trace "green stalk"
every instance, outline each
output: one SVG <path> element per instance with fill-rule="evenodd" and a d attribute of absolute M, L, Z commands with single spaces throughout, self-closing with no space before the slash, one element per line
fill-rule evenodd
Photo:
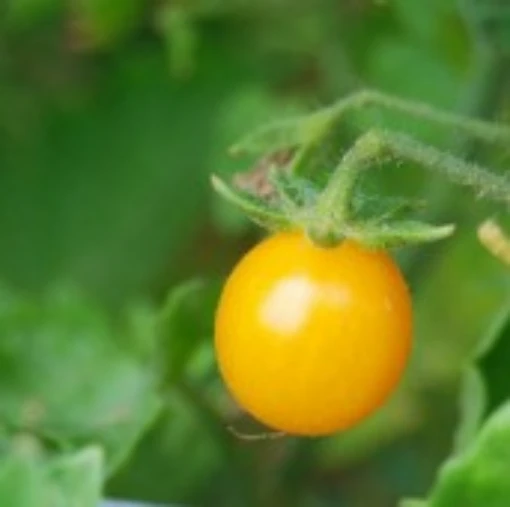
<path fill-rule="evenodd" d="M 468 95 L 464 109 L 466 114 L 483 118 L 489 118 L 493 117 L 508 90 L 508 86 L 510 82 L 510 55 L 501 53 L 486 38 L 484 34 L 480 34 L 480 27 L 475 25 L 472 20 L 468 20 L 477 49 L 475 70 L 470 93 Z M 440 180 L 429 188 L 429 206 L 431 219 L 435 221 L 445 216 L 455 221 L 466 208 L 464 206 L 460 209 L 457 201 L 450 198 L 451 189 L 445 187 Z M 436 255 L 440 254 L 442 246 L 437 245 L 433 250 L 427 249 L 421 249 L 408 253 L 403 260 L 405 264 L 408 277 L 411 281 L 426 276 L 428 266 L 432 265 Z M 452 144 L 455 152 L 471 159 L 480 149 L 480 144 L 475 142 L 470 135 L 466 134 L 459 140 Z M 510 141 L 506 144 L 510 145 Z"/>
<path fill-rule="evenodd" d="M 423 102 L 411 101 L 374 90 L 366 90 L 359 92 L 335 105 L 330 109 L 329 114 L 337 120 L 343 117 L 348 111 L 360 108 L 374 107 L 399 113 L 435 124 L 446 129 L 453 129 L 488 143 L 505 143 L 510 141 L 510 127 L 482 120 L 463 114 L 454 113 L 442 110 Z"/>
<path fill-rule="evenodd" d="M 382 138 L 375 131 L 371 131 L 359 137 L 352 148 L 348 150 L 333 173 L 329 182 L 319 199 L 316 207 L 318 215 L 330 216 L 338 222 L 344 222 L 348 221 L 350 217 L 351 203 L 353 191 L 359 177 L 361 171 L 367 169 L 375 163 L 379 157 L 380 158 L 385 147 L 382 142 Z"/>
<path fill-rule="evenodd" d="M 354 145 L 346 154 L 335 171 L 326 188 L 318 200 L 309 233 L 313 240 L 322 245 L 329 246 L 338 242 L 343 234 L 352 224 L 350 215 L 352 194 L 360 171 L 372 167 L 382 157 L 388 155 L 397 159 L 409 161 L 433 172 L 438 172 L 454 183 L 474 189 L 479 197 L 487 198 L 510 205 L 510 179 L 494 173 L 479 165 L 467 162 L 460 158 L 417 141 L 406 135 L 382 130 L 371 130 L 359 138 Z M 392 230 L 387 230 L 383 236 L 372 230 L 375 241 L 384 241 L 385 236 L 391 236 Z M 396 236 L 405 243 L 405 236 L 412 237 L 411 231 L 406 228 Z M 418 236 L 430 236 L 431 232 L 419 229 Z M 443 238 L 445 231 L 437 229 L 434 233 Z M 359 229 L 362 241 L 363 229 Z M 445 232 L 451 232 L 450 228 Z"/>

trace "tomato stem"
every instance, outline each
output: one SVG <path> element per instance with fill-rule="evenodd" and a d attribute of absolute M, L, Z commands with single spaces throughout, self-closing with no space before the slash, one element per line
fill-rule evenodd
<path fill-rule="evenodd" d="M 342 100 L 331 106 L 329 114 L 337 120 L 352 110 L 370 107 L 396 112 L 441 126 L 447 129 L 454 129 L 486 142 L 497 144 L 502 144 L 510 141 L 510 127 L 505 125 L 473 118 L 465 115 L 444 111 L 423 102 L 405 99 L 374 90 L 368 89 L 356 93 Z"/>
<path fill-rule="evenodd" d="M 283 149 L 300 147 L 291 165 L 290 172 L 295 175 L 308 174 L 311 162 L 332 132 L 342 125 L 348 115 L 355 111 L 370 108 L 395 112 L 435 124 L 446 129 L 454 129 L 458 132 L 488 143 L 503 144 L 510 142 L 510 126 L 482 120 L 461 114 L 447 112 L 423 102 L 405 99 L 375 90 L 365 89 L 354 93 L 319 111 L 307 115 L 291 117 L 271 123 L 256 130 L 229 148 L 230 155 L 270 153 Z"/>
<path fill-rule="evenodd" d="M 472 187 L 481 196 L 505 203 L 510 205 L 510 181 L 506 176 L 494 173 L 478 164 L 467 162 L 461 158 L 419 142 L 404 134 L 375 129 L 369 131 L 358 138 L 353 147 L 346 153 L 321 197 L 319 206 L 324 210 L 335 209 L 335 218 L 342 220 L 348 219 L 348 207 L 357 175 L 355 173 L 372 166 L 384 155 L 389 155 L 401 160 L 406 160 L 417 164 L 428 170 L 441 173 L 454 183 L 465 186 Z"/>
<path fill-rule="evenodd" d="M 461 158 L 419 142 L 404 134 L 381 131 L 376 131 L 370 135 L 376 135 L 384 149 L 388 154 L 402 160 L 413 162 L 428 170 L 441 173 L 453 183 L 473 188 L 480 197 L 484 197 L 510 205 L 510 181 L 506 176 L 494 173 L 478 164 L 467 162 Z"/>
<path fill-rule="evenodd" d="M 371 130 L 358 138 L 353 147 L 345 154 L 330 180 L 326 188 L 319 198 L 316 207 L 315 221 L 309 234 L 319 245 L 330 246 L 342 240 L 342 231 L 347 229 L 351 220 L 351 203 L 356 182 L 360 172 L 375 165 L 380 158 L 387 155 L 415 163 L 428 170 L 439 172 L 454 183 L 473 188 L 481 196 L 510 205 L 510 180 L 504 176 L 492 172 L 476 164 L 467 162 L 455 156 L 419 142 L 403 134 L 379 130 Z M 382 229 L 380 234 L 371 232 L 366 239 L 370 242 L 384 242 L 387 235 Z M 452 229 L 448 228 L 435 231 L 438 237 L 447 236 Z M 356 230 L 363 242 L 363 229 Z M 402 237 L 399 232 L 396 237 Z"/>
<path fill-rule="evenodd" d="M 312 240 L 323 247 L 334 246 L 347 237 L 355 238 L 367 244 L 386 246 L 438 240 L 445 237 L 453 231 L 452 225 L 437 227 L 411 221 L 397 222 L 387 220 L 388 213 L 369 219 L 362 219 L 354 213 L 353 198 L 357 182 L 362 171 L 373 167 L 385 157 L 411 162 L 428 170 L 440 173 L 453 183 L 473 188 L 479 197 L 484 197 L 510 205 L 510 179 L 474 163 L 470 163 L 457 156 L 420 142 L 402 133 L 373 129 L 361 135 L 341 159 L 323 191 L 306 194 L 300 181 L 312 179 L 315 172 L 329 169 L 332 149 L 336 151 L 342 137 L 345 117 L 348 113 L 369 107 L 388 110 L 417 118 L 489 143 L 503 144 L 510 141 L 510 127 L 441 110 L 422 102 L 410 101 L 372 90 L 363 90 L 339 100 L 336 104 L 309 115 L 274 123 L 257 131 L 234 146 L 233 151 L 270 154 L 286 149 L 294 156 L 285 163 L 285 172 L 270 172 L 267 177 L 275 191 L 275 199 L 265 201 L 264 196 L 240 191 L 214 176 L 211 181 L 217 191 L 241 209 L 256 222 L 271 230 L 305 229 Z"/>
<path fill-rule="evenodd" d="M 319 206 L 324 207 L 324 210 L 333 210 L 335 217 L 341 221 L 345 221 L 349 219 L 351 206 L 352 196 L 360 171 L 370 168 L 384 153 L 385 149 L 384 140 L 374 129 L 359 137 L 352 147 L 346 152 L 321 197 Z"/>
<path fill-rule="evenodd" d="M 320 148 L 327 144 L 327 140 L 330 135 L 335 133 L 344 122 L 347 115 L 355 111 L 372 107 L 381 110 L 388 110 L 429 122 L 447 129 L 454 129 L 458 132 L 488 143 L 503 144 L 510 142 L 510 127 L 505 125 L 473 118 L 465 115 L 444 111 L 422 102 L 404 99 L 371 89 L 364 89 L 341 99 L 331 106 L 319 112 L 309 116 L 308 120 L 298 119 L 286 123 L 300 126 L 301 138 L 306 140 L 295 157 L 290 170 L 291 173 L 297 175 L 310 173 L 310 166 L 317 166 L 316 157 L 321 163 L 323 158 Z"/>

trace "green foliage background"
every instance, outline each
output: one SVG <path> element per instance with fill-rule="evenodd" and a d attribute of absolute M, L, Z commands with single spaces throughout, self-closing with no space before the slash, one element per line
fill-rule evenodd
<path fill-rule="evenodd" d="M 510 101 L 510 11 L 504 2 L 436 0 L 181 0 L 5 0 L 0 6 L 0 276 L 3 286 L 0 303 L 0 506 L 91 506 L 96 504 L 104 478 L 108 496 L 205 506 L 382 507 L 396 505 L 401 497 L 430 498 L 405 504 L 435 507 L 504 507 L 509 505 L 510 437 L 508 361 L 510 357 L 507 311 L 510 292 L 510 272 L 477 242 L 476 226 L 493 213 L 508 226 L 505 212 L 409 165 L 388 164 L 364 182 L 375 193 L 425 198 L 425 217 L 458 222 L 458 234 L 440 244 L 396 252 L 412 286 L 416 310 L 416 342 L 413 359 L 400 390 L 382 411 L 354 430 L 326 439 L 238 440 L 225 429 L 229 423 L 244 431 L 262 431 L 230 402 L 218 377 L 212 350 L 212 316 L 221 281 L 237 259 L 262 233 L 210 191 L 209 173 L 228 176 L 251 165 L 226 157 L 227 146 L 259 123 L 319 107 L 366 86 L 469 114 L 507 121 Z M 454 132 L 444 132 L 389 113 L 358 114 L 346 129 L 346 138 L 373 124 L 406 132 L 502 170 L 510 164 L 508 148 L 497 151 L 476 144 Z M 498 353 L 476 348 L 483 337 Z M 437 476 L 438 467 L 455 450 L 453 455 Z"/>

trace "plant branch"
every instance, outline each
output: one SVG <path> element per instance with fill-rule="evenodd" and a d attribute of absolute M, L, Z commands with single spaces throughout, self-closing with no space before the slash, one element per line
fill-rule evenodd
<path fill-rule="evenodd" d="M 469 116 L 445 111 L 419 101 L 408 100 L 374 90 L 367 89 L 359 91 L 340 100 L 331 106 L 312 115 L 305 121 L 301 119 L 302 132 L 308 132 L 301 137 L 306 140 L 302 145 L 293 160 L 290 170 L 291 174 L 300 174 L 309 172 L 309 167 L 319 165 L 323 157 L 322 151 L 328 144 L 329 138 L 335 135 L 347 115 L 357 110 L 365 109 L 370 107 L 392 111 L 396 111 L 402 114 L 435 124 L 446 129 L 454 129 L 468 137 L 489 143 L 499 144 L 510 143 L 510 127 L 505 125 L 473 118 Z"/>
<path fill-rule="evenodd" d="M 333 174 L 326 188 L 320 197 L 317 204 L 317 214 L 329 217 L 333 220 L 340 222 L 344 222 L 349 219 L 353 190 L 361 171 L 369 168 L 382 156 L 385 148 L 382 142 L 382 138 L 376 130 L 367 132 L 367 133 L 359 137 L 352 147 L 345 153 Z"/>
<path fill-rule="evenodd" d="M 510 127 L 504 125 L 473 118 L 466 115 L 443 111 L 424 102 L 408 100 L 374 90 L 364 90 L 344 99 L 331 107 L 326 113 L 336 120 L 340 119 L 348 112 L 357 109 L 372 107 L 394 111 L 439 125 L 447 129 L 454 128 L 477 139 L 490 143 L 501 143 L 510 142 Z"/>
<path fill-rule="evenodd" d="M 373 129 L 359 137 L 352 148 L 345 154 L 319 201 L 318 208 L 323 211 L 334 210 L 336 218 L 345 219 L 352 190 L 357 178 L 359 171 L 371 167 L 382 157 L 387 155 L 415 163 L 431 171 L 438 172 L 447 177 L 451 182 L 472 188 L 478 193 L 479 197 L 484 197 L 510 205 L 510 179 L 503 175 L 496 174 L 477 164 L 467 162 L 460 158 L 419 142 L 404 134 L 381 130 Z"/>
<path fill-rule="evenodd" d="M 408 136 L 381 131 L 377 134 L 381 136 L 381 142 L 389 153 L 397 158 L 404 159 L 418 164 L 429 170 L 443 174 L 452 182 L 464 186 L 470 187 L 476 191 L 479 197 L 489 199 L 510 205 L 510 179 L 505 175 L 496 174 L 478 164 L 467 162 L 461 158 L 416 141 Z"/>
<path fill-rule="evenodd" d="M 510 205 L 510 179 L 504 175 L 496 174 L 479 165 L 467 162 L 460 158 L 417 141 L 406 135 L 383 130 L 374 129 L 360 136 L 351 149 L 344 156 L 317 202 L 314 215 L 317 222 L 308 232 L 314 240 L 323 245 L 335 244 L 349 227 L 353 190 L 361 171 L 372 167 L 383 157 L 389 156 L 414 163 L 428 170 L 439 173 L 446 177 L 453 183 L 469 187 L 475 190 L 479 196 Z M 405 239 L 427 237 L 431 239 L 444 237 L 452 232 L 451 226 L 434 229 L 434 232 L 405 223 L 401 231 L 390 228 L 386 232 L 379 226 L 370 231 L 359 229 L 358 233 L 366 237 L 372 236 L 375 242 L 390 243 L 386 239 L 391 236 L 391 242 L 396 243 L 401 242 Z"/>

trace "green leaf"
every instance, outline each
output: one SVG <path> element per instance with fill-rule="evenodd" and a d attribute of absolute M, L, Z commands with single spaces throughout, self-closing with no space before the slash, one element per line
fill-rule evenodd
<path fill-rule="evenodd" d="M 44 456 L 37 448 L 37 442 L 29 436 L 19 436 L 12 440 L 9 451 L 0 455 L 0 505 L 4 506 L 29 507 L 97 507 L 100 499 L 104 481 L 103 462 L 103 453 L 99 447 L 89 447 L 72 454 L 67 453 L 57 457 Z"/>
<path fill-rule="evenodd" d="M 194 21 L 188 9 L 174 4 L 167 4 L 161 11 L 158 17 L 158 22 L 162 36 L 165 42 L 167 48 L 170 68 L 173 75 L 178 78 L 185 78 L 190 76 L 194 69 L 196 61 L 196 51 L 198 43 L 198 31 L 194 25 Z"/>
<path fill-rule="evenodd" d="M 476 435 L 482 423 L 487 404 L 487 397 L 486 388 L 483 377 L 477 368 L 470 366 L 464 373 L 461 386 L 459 405 L 460 405 L 460 421 L 455 433 L 455 441 L 454 446 L 456 453 L 464 450 L 472 441 Z"/>
<path fill-rule="evenodd" d="M 53 507 L 97 507 L 99 503 L 103 486 L 104 473 L 103 468 L 103 453 L 99 447 L 90 447 L 72 455 L 66 455 L 54 460 L 48 467 L 47 474 L 47 481 L 56 485 L 50 489 L 51 493 L 51 501 L 47 503 Z"/>
<path fill-rule="evenodd" d="M 463 449 L 476 434 L 486 417 L 510 397 L 510 381 L 507 371 L 507 366 L 510 359 L 510 306 L 506 304 L 496 317 L 493 324 L 488 333 L 484 336 L 474 354 L 473 365 L 466 370 L 463 380 L 460 404 L 460 423 L 456 436 L 456 450 Z"/>
<path fill-rule="evenodd" d="M 409 499 L 405 499 L 400 502 L 399 507 L 428 507 L 428 503 L 427 502 L 423 500 Z"/>
<path fill-rule="evenodd" d="M 391 36 L 381 37 L 374 46 L 367 60 L 367 73 L 378 88 L 405 97 L 419 98 L 435 105 L 451 108 L 451 104 L 462 90 L 462 81 L 451 66 L 437 53 L 402 36 L 395 36 L 392 32 Z M 419 123 L 400 120 L 392 118 L 391 127 L 401 129 L 405 125 L 410 124 L 410 129 L 404 130 L 416 134 L 422 134 L 431 132 L 431 127 Z M 428 86 L 428 79 L 434 79 L 435 87 Z M 402 79 L 401 73 L 402 69 L 406 69 L 406 79 Z"/>
<path fill-rule="evenodd" d="M 7 0 L 6 5 L 5 20 L 8 27 L 12 27 L 16 29 L 24 29 L 33 27 L 37 23 L 55 16 L 58 12 L 62 10 L 65 3 L 61 0 Z"/>
<path fill-rule="evenodd" d="M 85 37 L 95 46 L 100 46 L 116 42 L 127 35 L 136 27 L 143 18 L 144 0 L 78 0 L 74 2 L 75 12 L 79 22 L 85 31 Z"/>
<path fill-rule="evenodd" d="M 77 59 L 64 68 L 50 66 L 65 63 L 51 53 L 33 57 L 50 74 L 68 75 L 74 82 L 43 91 L 24 81 L 22 86 L 13 76 L 0 84 L 0 243 L 10 246 L 0 250 L 0 279 L 24 290 L 41 290 L 56 279 L 70 280 L 105 301 L 117 305 L 150 293 L 154 288 L 154 281 L 179 276 L 179 262 L 174 262 L 187 240 L 191 241 L 204 214 L 209 191 L 206 170 L 216 120 L 215 115 L 244 74 L 221 45 L 212 44 L 203 49 L 197 76 L 186 87 L 169 76 L 166 54 L 161 44 L 151 37 L 147 41 L 114 51 L 104 60 Z M 92 82 L 78 77 L 94 67 Z M 219 64 L 224 64 L 228 72 L 218 73 Z"/>
<path fill-rule="evenodd" d="M 507 505 L 510 497 L 510 483 L 508 483 L 508 472 L 510 466 L 510 386 L 508 375 L 508 362 L 510 358 L 510 311 L 507 303 L 498 314 L 489 332 L 485 335 L 475 352 L 472 364 L 465 371 L 462 384 L 460 402 L 460 423 L 455 435 L 455 448 L 453 456 L 444 464 L 440 471 L 438 480 L 431 493 L 427 505 L 431 507 L 447 507 L 451 506 L 474 507 L 502 507 Z"/>
<path fill-rule="evenodd" d="M 214 309 L 220 288 L 213 284 L 207 284 L 201 280 L 191 280 L 176 287 L 171 290 L 161 311 L 159 322 L 159 333 L 160 345 L 164 351 L 164 367 L 166 380 L 172 382 L 180 378 L 201 341 L 213 336 Z"/>
<path fill-rule="evenodd" d="M 41 504 L 41 500 L 44 496 L 44 477 L 37 465 L 36 458 L 32 455 L 26 452 L 18 452 L 0 457 L 0 505 L 5 506 L 28 507 L 35 507 Z"/>
<path fill-rule="evenodd" d="M 448 460 L 440 471 L 438 480 L 432 491 L 429 500 L 430 507 L 507 507 L 510 496 L 510 485 L 508 473 L 510 469 L 510 401 L 506 403 L 492 415 L 484 425 L 477 438 L 463 453 Z"/>
<path fill-rule="evenodd" d="M 424 43 L 433 50 L 436 47 L 444 48 L 446 46 L 450 52 L 452 46 L 455 47 L 455 42 L 451 40 L 462 35 L 462 31 L 461 21 L 459 18 L 456 0 L 430 0 L 426 3 L 414 2 L 408 2 L 405 0 L 393 0 L 391 5 L 398 19 L 402 24 L 413 40 L 417 40 Z M 442 36 L 448 27 L 450 29 L 449 40 L 445 40 Z"/>
<path fill-rule="evenodd" d="M 510 55 L 510 6 L 503 2 L 495 0 L 490 0 L 483 2 L 471 0 L 462 0 L 460 4 L 464 15 L 469 24 L 471 29 L 479 44 L 487 44 L 497 51 L 502 51 Z"/>
<path fill-rule="evenodd" d="M 150 365 L 136 357 L 123 343 L 118 332 L 104 314 L 85 301 L 68 293 L 55 293 L 39 300 L 15 299 L 11 296 L 0 298 L 0 423 L 16 432 L 22 430 L 41 436 L 54 444 L 78 447 L 91 442 L 100 443 L 105 449 L 109 471 L 116 468 L 129 453 L 140 436 L 157 415 L 160 405 L 156 390 L 156 379 Z"/>

